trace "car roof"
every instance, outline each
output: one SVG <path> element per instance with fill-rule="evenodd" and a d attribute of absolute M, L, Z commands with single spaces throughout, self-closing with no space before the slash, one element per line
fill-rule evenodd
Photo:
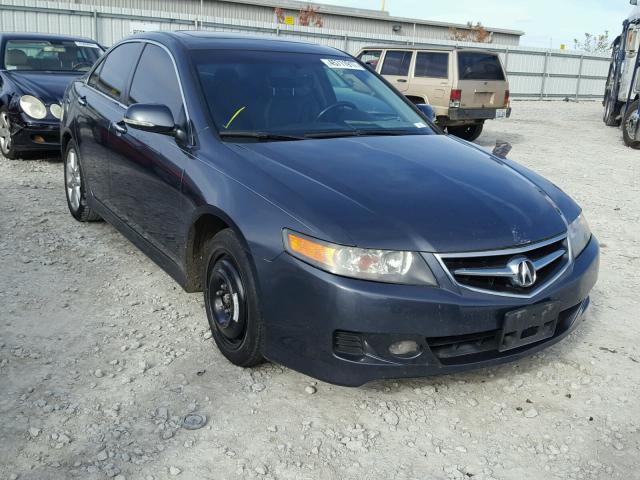
<path fill-rule="evenodd" d="M 444 51 L 451 51 L 456 50 L 456 46 L 422 46 L 408 45 L 368 45 L 361 48 L 361 50 L 422 50 L 426 50 L 433 51 L 431 50 Z"/>
<path fill-rule="evenodd" d="M 126 39 L 140 39 L 153 40 L 164 44 L 179 43 L 183 48 L 190 49 L 253 50 L 290 52 L 295 53 L 308 53 L 345 56 L 344 52 L 334 48 L 307 42 L 287 40 L 272 36 L 215 32 L 190 31 L 185 30 L 181 31 L 165 31 L 140 33 Z"/>
<path fill-rule="evenodd" d="M 22 32 L 5 32 L 0 34 L 0 41 L 7 40 L 51 40 L 74 41 L 81 41 L 99 44 L 95 40 L 84 37 L 53 34 L 45 34 Z"/>

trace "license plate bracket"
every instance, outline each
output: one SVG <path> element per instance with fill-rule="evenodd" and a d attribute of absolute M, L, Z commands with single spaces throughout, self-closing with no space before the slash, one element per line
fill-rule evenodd
<path fill-rule="evenodd" d="M 507 117 L 507 109 L 497 109 L 496 112 L 495 118 L 498 119 L 503 119 Z"/>
<path fill-rule="evenodd" d="M 502 352 L 537 342 L 552 337 L 555 332 L 559 314 L 559 310 L 557 304 L 551 302 L 531 306 L 517 310 L 511 311 L 505 314 L 503 327 L 500 338 L 498 351 Z"/>

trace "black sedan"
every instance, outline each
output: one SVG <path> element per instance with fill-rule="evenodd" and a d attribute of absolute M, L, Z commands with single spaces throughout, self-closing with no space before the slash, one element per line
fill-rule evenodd
<path fill-rule="evenodd" d="M 79 221 L 108 220 L 190 291 L 203 290 L 207 315 L 216 344 L 229 361 L 247 368 L 266 358 L 330 382 L 353 386 L 378 378 L 422 376 L 496 364 L 531 354 L 564 338 L 580 324 L 598 274 L 599 248 L 578 205 L 555 185 L 511 160 L 499 158 L 466 141 L 442 134 L 414 105 L 353 57 L 332 48 L 282 40 L 196 32 L 145 33 L 123 41 L 108 51 L 86 78 L 74 81 L 67 89 L 61 133 L 67 198 L 71 214 Z"/>
<path fill-rule="evenodd" d="M 95 62 L 102 54 L 103 50 L 95 41 L 74 37 L 21 33 L 5 33 L 0 36 L 0 149 L 6 158 L 15 158 L 27 152 L 59 153 L 59 123 L 62 112 L 61 103 L 65 88 L 71 81 L 90 69 Z"/>

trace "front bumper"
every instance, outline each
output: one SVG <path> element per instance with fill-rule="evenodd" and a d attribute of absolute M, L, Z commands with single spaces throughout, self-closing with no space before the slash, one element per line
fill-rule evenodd
<path fill-rule="evenodd" d="M 11 116 L 12 138 L 13 144 L 15 149 L 20 152 L 52 151 L 59 151 L 60 147 L 60 122 L 53 120 L 34 120 L 21 113 L 15 113 Z"/>
<path fill-rule="evenodd" d="M 589 303 L 588 296 L 597 279 L 599 264 L 599 246 L 594 237 L 587 247 L 559 279 L 534 298 L 512 298 L 464 290 L 437 274 L 441 285 L 437 288 L 419 286 L 384 284 L 340 277 L 319 270 L 284 253 L 271 262 L 262 262 L 259 266 L 263 318 L 266 325 L 265 355 L 268 359 L 327 382 L 355 387 L 376 379 L 428 376 L 499 364 L 529 355 L 559 341 L 576 328 Z M 503 352 L 485 347 L 478 349 L 474 345 L 500 333 L 506 312 L 542 302 L 555 302 L 561 312 L 554 335 L 546 340 Z M 395 357 L 387 351 L 390 344 L 400 340 L 413 340 L 421 346 L 421 353 L 412 359 Z M 354 346 L 352 334 L 357 334 L 364 353 L 360 355 L 352 349 L 350 354 L 344 353 Z"/>
<path fill-rule="evenodd" d="M 464 108 L 449 108 L 449 119 L 453 121 L 468 120 L 480 120 L 495 119 L 497 110 L 506 109 L 506 118 L 509 118 L 511 113 L 511 107 L 501 108 L 502 109 L 492 108 L 466 109 Z"/>

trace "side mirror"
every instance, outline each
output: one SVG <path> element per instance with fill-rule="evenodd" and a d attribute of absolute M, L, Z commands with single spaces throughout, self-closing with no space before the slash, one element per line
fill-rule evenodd
<path fill-rule="evenodd" d="M 170 135 L 175 135 L 177 128 L 171 111 L 166 105 L 156 104 L 134 104 L 128 107 L 123 120 L 128 127 L 149 132 Z"/>
<path fill-rule="evenodd" d="M 416 106 L 430 121 L 435 122 L 436 120 L 436 115 L 434 110 L 432 106 L 428 104 L 416 104 Z"/>
<path fill-rule="evenodd" d="M 510 143 L 501 140 L 497 140 L 496 145 L 493 150 L 492 154 L 500 158 L 506 159 L 507 155 L 511 151 L 512 147 Z"/>

